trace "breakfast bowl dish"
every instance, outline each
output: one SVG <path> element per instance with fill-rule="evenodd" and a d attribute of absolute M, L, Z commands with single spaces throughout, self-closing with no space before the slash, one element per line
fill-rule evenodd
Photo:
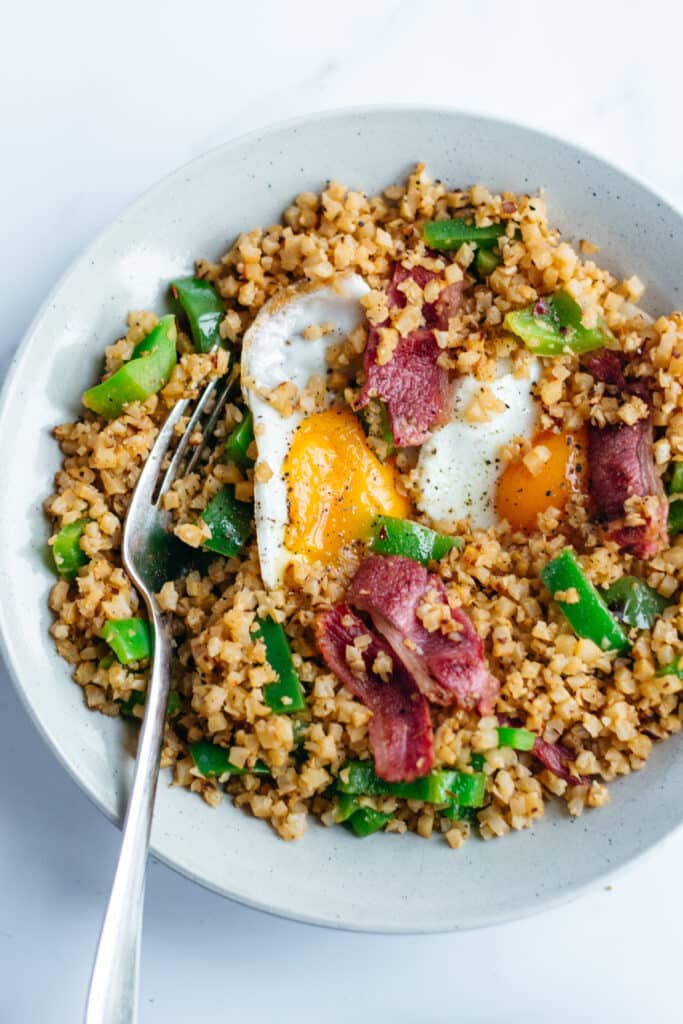
<path fill-rule="evenodd" d="M 231 388 L 207 435 L 196 431 L 196 464 L 163 495 L 170 526 L 160 542 L 158 600 L 169 621 L 175 651 L 162 761 L 172 783 L 160 799 L 157 850 L 201 881 L 260 906 L 327 923 L 406 930 L 474 925 L 520 913 L 578 888 L 675 827 L 676 744 L 659 744 L 680 729 L 683 490 L 682 324 L 668 260 L 655 263 L 632 222 L 621 241 L 608 238 L 556 167 L 582 161 L 607 183 L 601 209 L 614 225 L 614 203 L 640 203 L 638 215 L 673 223 L 677 215 L 629 180 L 560 144 L 491 122 L 484 144 L 471 118 L 376 112 L 283 129 L 231 151 L 252 168 L 286 140 L 379 130 L 364 181 L 341 160 L 338 181 L 307 172 L 279 216 L 255 184 L 245 209 L 201 238 L 200 185 L 218 191 L 225 162 L 211 157 L 155 206 L 154 192 L 134 250 L 113 260 L 127 287 L 117 287 L 91 338 L 85 308 L 67 326 L 75 345 L 87 344 L 88 361 L 54 402 L 55 363 L 40 424 L 55 434 L 43 450 L 55 483 L 31 474 L 31 500 L 44 499 L 53 585 L 42 567 L 33 573 L 51 613 L 39 646 L 51 666 L 61 663 L 59 703 L 71 670 L 70 715 L 37 714 L 65 759 L 64 723 L 98 740 L 82 747 L 76 772 L 111 814 L 136 721 L 143 716 L 152 637 L 139 598 L 120 564 L 121 530 L 133 489 L 160 427 L 175 404 L 216 380 Z M 425 162 L 398 172 L 382 148 L 409 122 Z M 174 205 L 199 225 L 170 231 L 186 240 L 182 255 L 153 239 L 160 211 Z M 536 153 L 540 170 L 532 184 L 505 170 L 499 146 Z M 457 129 L 462 146 L 456 157 L 437 134 L 440 123 Z M 5 602 L 2 630 L 10 662 L 17 663 Z M 439 893 L 452 877 L 460 883 L 444 909 Z M 426 857 L 434 874 L 414 880 Z"/>
<path fill-rule="evenodd" d="M 175 655 L 162 767 L 214 807 L 227 789 L 235 804 L 268 821 L 284 840 L 302 837 L 309 813 L 364 837 L 376 832 L 438 834 L 457 849 L 473 829 L 486 839 L 527 827 L 543 814 L 546 799 L 559 796 L 572 816 L 608 801 L 607 782 L 644 766 L 654 742 L 680 730 L 683 681 L 681 584 L 683 514 L 683 314 L 650 317 L 636 305 L 645 290 L 638 276 L 619 281 L 595 262 L 597 246 L 583 238 L 577 251 L 549 225 L 544 197 L 433 181 L 422 164 L 406 180 L 370 197 L 332 181 L 321 193 L 298 194 L 277 225 L 242 232 L 219 262 L 198 259 L 195 275 L 169 284 L 179 315 L 131 311 L 126 335 L 107 348 L 102 379 L 83 394 L 84 416 L 54 430 L 65 457 L 46 507 L 54 528 L 50 543 L 58 579 L 49 596 L 56 648 L 74 667 L 88 706 L 110 716 L 143 717 L 151 639 L 138 597 L 120 564 L 121 525 L 138 475 L 169 409 L 213 378 L 235 378 L 234 399 L 220 409 L 208 438 L 196 431 L 199 460 L 163 497 L 173 552 L 158 583 L 157 601 L 170 618 Z"/>

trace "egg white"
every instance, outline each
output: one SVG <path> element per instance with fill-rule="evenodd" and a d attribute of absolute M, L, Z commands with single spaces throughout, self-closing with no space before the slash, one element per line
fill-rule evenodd
<path fill-rule="evenodd" d="M 418 505 L 432 520 L 446 524 L 468 518 L 472 528 L 488 529 L 496 522 L 495 499 L 497 482 L 502 469 L 499 454 L 500 448 L 517 436 L 531 436 L 538 416 L 538 407 L 531 391 L 541 372 L 535 359 L 528 378 L 518 378 L 512 374 L 510 360 L 499 360 L 497 380 L 487 382 L 490 392 L 506 406 L 502 412 L 494 414 L 487 423 L 469 423 L 464 416 L 470 402 L 481 390 L 484 384 L 472 377 L 461 377 L 456 386 L 453 415 L 449 423 L 435 431 L 422 447 L 417 464 Z"/>
<path fill-rule="evenodd" d="M 255 519 L 261 574 L 266 588 L 273 589 L 282 583 L 287 565 L 297 557 L 285 547 L 285 533 L 288 520 L 287 484 L 284 475 L 284 464 L 295 433 L 306 414 L 297 409 L 287 418 L 261 396 L 286 381 L 292 382 L 300 392 L 314 375 L 326 380 L 328 347 L 341 343 L 363 320 L 364 312 L 359 300 L 370 290 L 362 278 L 355 274 L 348 274 L 336 279 L 333 285 L 292 287 L 285 296 L 277 295 L 262 308 L 244 337 L 241 364 L 244 399 L 252 413 L 259 460 L 267 463 L 273 475 L 266 481 L 256 481 L 254 488 Z M 302 335 L 306 327 L 333 323 L 335 329 L 316 340 L 308 340 Z"/>

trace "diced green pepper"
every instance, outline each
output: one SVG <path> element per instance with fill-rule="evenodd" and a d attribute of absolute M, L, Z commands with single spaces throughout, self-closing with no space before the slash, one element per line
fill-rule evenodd
<path fill-rule="evenodd" d="M 400 798 L 418 800 L 429 803 L 441 803 L 447 801 L 457 781 L 456 777 L 458 773 L 445 770 L 437 770 L 411 782 L 400 782 L 387 784 L 390 788 L 390 794 Z"/>
<path fill-rule="evenodd" d="M 264 686 L 264 700 L 272 712 L 279 714 L 289 714 L 303 710 L 306 705 L 303 690 L 298 676 L 294 668 L 289 642 L 283 626 L 269 618 L 256 620 L 256 628 L 252 634 L 256 639 L 261 639 L 265 645 L 266 657 L 268 663 L 278 677 L 277 681 Z"/>
<path fill-rule="evenodd" d="M 622 652 L 630 648 L 629 639 L 611 613 L 598 591 L 585 575 L 574 554 L 570 549 L 565 549 L 545 566 L 540 575 L 545 585 L 556 600 L 558 605 L 577 635 L 593 641 L 603 650 Z M 579 599 L 573 603 L 558 600 L 555 595 L 574 589 Z"/>
<path fill-rule="evenodd" d="M 651 629 L 671 601 L 661 595 L 641 579 L 633 576 L 624 576 L 608 587 L 602 589 L 602 595 L 608 608 L 622 622 L 640 629 Z"/>
<path fill-rule="evenodd" d="M 253 419 L 251 411 L 247 411 L 242 420 L 233 428 L 226 441 L 224 451 L 224 460 L 234 462 L 242 471 L 254 465 L 254 461 L 248 454 L 249 447 L 254 440 Z"/>
<path fill-rule="evenodd" d="M 349 794 L 340 793 L 337 798 L 337 802 L 332 813 L 335 821 L 340 824 L 346 821 L 359 809 L 360 805 L 356 797 Z"/>
<path fill-rule="evenodd" d="M 198 352 L 207 353 L 222 343 L 219 328 L 225 313 L 223 302 L 212 284 L 205 280 L 191 277 L 174 280 L 170 286 L 173 297 L 178 301 L 188 320 L 194 344 Z"/>
<path fill-rule="evenodd" d="M 387 555 L 402 555 L 426 565 L 432 560 L 438 561 L 453 548 L 462 549 L 463 543 L 460 538 L 440 534 L 420 524 L 411 521 L 380 515 L 371 523 L 370 546 L 375 553 Z"/>
<path fill-rule="evenodd" d="M 138 706 L 144 706 L 146 699 L 146 695 L 145 691 L 132 691 L 129 697 L 124 701 L 120 701 L 120 713 L 123 717 L 130 718 L 137 718 L 133 710 Z"/>
<path fill-rule="evenodd" d="M 101 636 L 111 647 L 120 663 L 125 665 L 149 659 L 152 653 L 152 638 L 149 625 L 146 620 L 138 618 L 126 618 L 128 619 L 108 620 L 104 625 Z"/>
<path fill-rule="evenodd" d="M 340 792 L 355 795 L 387 795 L 390 784 L 381 779 L 376 775 L 372 761 L 350 761 L 344 765 L 337 779 L 337 787 Z"/>
<path fill-rule="evenodd" d="M 387 459 L 394 454 L 395 448 L 395 444 L 394 437 L 389 417 L 388 409 L 386 403 L 376 398 L 379 408 L 380 436 L 387 449 L 384 458 Z"/>
<path fill-rule="evenodd" d="M 470 763 L 475 771 L 482 771 L 486 763 L 486 757 L 484 753 L 476 752 L 471 754 Z"/>
<path fill-rule="evenodd" d="M 350 816 L 346 822 L 347 827 L 358 837 L 364 838 L 376 832 L 381 829 L 394 817 L 390 814 L 381 812 L 369 807 L 361 807 Z"/>
<path fill-rule="evenodd" d="M 299 748 L 303 746 L 311 723 L 300 719 L 294 719 L 292 722 L 293 739 L 295 748 Z"/>
<path fill-rule="evenodd" d="M 112 651 L 99 660 L 99 661 L 97 666 L 98 670 L 108 670 L 114 663 L 116 659 Z"/>
<path fill-rule="evenodd" d="M 270 775 L 270 769 L 261 761 L 256 761 L 252 768 L 241 768 L 234 765 L 229 761 L 227 750 L 209 741 L 204 740 L 189 744 L 189 750 L 195 765 L 202 775 L 208 778 L 218 777 L 226 773 L 241 775 L 251 774 L 260 775 Z"/>
<path fill-rule="evenodd" d="M 480 278 L 485 279 L 502 263 L 502 257 L 500 253 L 493 249 L 481 248 L 477 249 L 475 260 L 475 268 Z"/>
<path fill-rule="evenodd" d="M 499 747 L 506 747 L 521 751 L 530 751 L 534 746 L 537 736 L 534 732 L 523 728 L 505 727 L 497 727 Z"/>
<path fill-rule="evenodd" d="M 170 690 L 167 707 L 167 718 L 173 718 L 178 714 L 182 706 L 182 700 L 180 694 L 174 690 Z"/>
<path fill-rule="evenodd" d="M 236 499 L 234 485 L 225 485 L 208 503 L 201 516 L 202 520 L 208 525 L 211 531 L 211 537 L 204 542 L 203 547 L 226 557 L 233 557 L 237 555 L 251 535 L 253 524 L 253 505 Z"/>
<path fill-rule="evenodd" d="M 377 397 L 371 399 L 366 407 L 357 413 L 367 436 L 371 433 L 371 428 L 375 427 L 375 432 L 383 442 L 385 446 L 385 450 L 381 457 L 381 461 L 387 461 L 395 452 L 395 446 L 393 433 L 386 403 Z"/>
<path fill-rule="evenodd" d="M 520 338 L 531 352 L 541 356 L 561 355 L 566 351 L 581 353 L 600 348 L 613 336 L 601 318 L 593 329 L 582 326 L 580 306 L 565 291 L 558 291 L 552 295 L 538 300 L 533 306 L 507 313 L 504 320 L 505 328 Z"/>
<path fill-rule="evenodd" d="M 471 802 L 484 797 L 486 778 L 482 773 L 470 774 L 453 770 L 436 770 L 411 782 L 387 782 L 376 775 L 372 761 L 355 761 L 346 763 L 337 779 L 337 787 L 340 792 L 355 795 L 387 795 L 437 804 L 446 804 L 451 802 L 454 796 L 462 806 L 475 806 Z"/>
<path fill-rule="evenodd" d="M 678 499 L 670 503 L 668 517 L 668 532 L 670 537 L 674 537 L 683 531 L 683 500 Z"/>
<path fill-rule="evenodd" d="M 132 691 L 129 697 L 126 701 L 120 701 L 120 714 L 125 717 L 130 718 L 137 718 L 134 712 L 135 707 L 140 706 L 144 706 L 146 702 L 146 691 Z M 177 691 L 170 690 L 167 707 L 167 717 L 172 718 L 177 714 L 181 706 L 181 698 Z"/>
<path fill-rule="evenodd" d="M 674 463 L 673 470 L 668 489 L 669 494 L 676 494 L 683 493 L 683 461 L 678 461 Z"/>
<path fill-rule="evenodd" d="M 167 382 L 177 361 L 176 345 L 177 333 L 174 316 L 170 315 L 161 318 L 154 330 L 135 348 L 134 357 L 108 378 L 84 393 L 82 401 L 87 408 L 107 419 L 112 419 L 120 415 L 127 404 L 136 401 L 143 401 L 159 391 Z"/>
<path fill-rule="evenodd" d="M 57 573 L 63 578 L 70 581 L 76 578 L 79 569 L 89 561 L 88 557 L 80 546 L 80 541 L 86 526 L 90 520 L 86 519 L 80 519 L 63 527 L 58 531 L 51 548 L 53 559 Z"/>
<path fill-rule="evenodd" d="M 677 676 L 679 679 L 683 679 L 683 666 L 681 658 L 677 658 L 672 662 L 661 666 L 656 672 L 656 677 L 661 677 L 669 675 Z"/>
<path fill-rule="evenodd" d="M 440 250 L 458 250 L 463 243 L 475 243 L 480 248 L 491 248 L 496 244 L 500 236 L 505 234 L 505 224 L 500 223 L 484 227 L 469 224 L 461 217 L 448 220 L 425 222 L 423 226 L 423 236 L 426 243 L 430 248 Z"/>
<path fill-rule="evenodd" d="M 449 790 L 449 794 L 454 797 L 461 807 L 477 808 L 483 806 L 486 790 L 486 774 L 475 772 L 470 774 L 462 772 L 455 772 L 455 779 Z"/>
<path fill-rule="evenodd" d="M 464 807 L 456 801 L 452 801 L 449 805 L 439 810 L 439 814 L 451 820 L 466 821 L 472 824 L 477 824 L 477 808 L 471 807 Z"/>

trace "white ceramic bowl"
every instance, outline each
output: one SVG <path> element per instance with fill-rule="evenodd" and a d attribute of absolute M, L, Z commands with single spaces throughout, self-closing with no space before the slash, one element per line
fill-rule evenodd
<path fill-rule="evenodd" d="M 0 618 L 5 658 L 28 709 L 61 762 L 106 815 L 118 820 L 132 763 L 124 749 L 125 724 L 88 712 L 67 664 L 56 655 L 48 630 L 51 618 L 46 601 L 53 578 L 43 559 L 47 530 L 41 507 L 60 459 L 50 428 L 80 413 L 80 394 L 93 380 L 105 346 L 121 334 L 128 308 L 161 308 L 168 279 L 191 269 L 195 256 L 218 257 L 238 232 L 277 221 L 285 205 L 302 189 L 319 190 L 330 177 L 370 193 L 402 178 L 419 158 L 431 172 L 456 186 L 481 181 L 495 189 L 532 190 L 545 187 L 551 220 L 573 239 L 587 237 L 601 245 L 600 260 L 619 275 L 639 274 L 648 284 L 647 307 L 653 311 L 681 308 L 682 216 L 635 180 L 570 145 L 517 126 L 446 111 L 370 109 L 312 117 L 231 143 L 197 160 L 155 187 L 122 216 L 78 259 L 48 299 L 18 351 L 3 391 L 0 412 L 0 463 L 5 474 L 0 510 Z M 676 737 L 656 749 L 646 769 L 612 785 L 609 806 L 574 821 L 555 808 L 531 830 L 486 843 L 473 838 L 457 853 L 443 841 L 380 835 L 360 842 L 341 828 L 327 829 L 312 822 L 303 841 L 289 845 L 277 839 L 268 826 L 224 803 L 214 811 L 189 792 L 168 788 L 168 774 L 162 777 L 152 838 L 153 853 L 181 872 L 228 897 L 293 918 L 351 929 L 404 932 L 462 929 L 518 917 L 566 899 L 648 849 L 682 822 L 683 753 Z"/>

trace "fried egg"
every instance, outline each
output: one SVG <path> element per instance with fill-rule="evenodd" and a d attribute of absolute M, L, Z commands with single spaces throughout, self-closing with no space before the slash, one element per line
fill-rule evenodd
<path fill-rule="evenodd" d="M 539 376 L 538 360 L 534 360 L 528 377 L 514 376 L 510 360 L 499 360 L 497 378 L 489 382 L 482 382 L 470 376 L 461 377 L 456 384 L 452 417 L 448 423 L 434 432 L 421 448 L 417 467 L 418 507 L 434 521 L 445 524 L 468 518 L 472 528 L 488 529 L 497 521 L 496 500 L 498 484 L 503 468 L 499 450 L 518 436 L 531 438 L 538 416 L 538 405 L 533 396 L 533 387 Z"/>
<path fill-rule="evenodd" d="M 380 463 L 367 444 L 362 427 L 353 412 L 346 406 L 334 404 L 339 398 L 326 387 L 329 346 L 339 345 L 365 320 L 360 300 L 369 290 L 360 276 L 349 273 L 322 287 L 294 287 L 265 304 L 244 337 L 241 365 L 244 398 L 252 413 L 258 455 L 254 477 L 255 522 L 262 579 L 269 590 L 282 585 L 287 567 L 295 562 L 336 564 L 348 543 L 367 538 L 373 517 L 379 513 L 406 517 L 410 503 L 398 492 L 393 467 Z"/>

